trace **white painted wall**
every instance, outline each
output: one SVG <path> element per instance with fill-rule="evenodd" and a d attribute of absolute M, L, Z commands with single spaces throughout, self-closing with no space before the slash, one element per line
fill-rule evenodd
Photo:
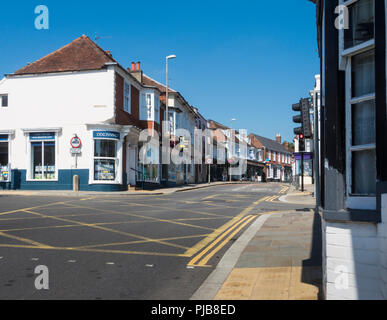
<path fill-rule="evenodd" d="M 78 158 L 78 169 L 93 169 L 94 144 L 92 134 L 93 130 L 105 130 L 120 131 L 118 126 L 107 127 L 102 123 L 106 122 L 113 123 L 115 115 L 115 100 L 114 67 L 110 67 L 105 70 L 30 76 L 24 76 L 7 78 L 0 81 L 0 92 L 9 94 L 8 108 L 0 108 L 0 130 L 14 130 L 15 134 L 10 137 L 10 162 L 13 169 L 27 169 L 27 176 L 31 165 L 29 135 L 24 129 L 38 129 L 43 132 L 50 132 L 52 128 L 60 128 L 56 138 L 56 169 L 75 169 L 75 157 L 70 154 L 70 140 L 75 133 L 82 139 L 82 153 Z M 122 145 L 119 141 L 117 150 L 120 165 L 122 161 Z M 117 170 L 117 183 L 121 183 L 122 166 L 118 165 Z M 86 124 L 102 124 L 88 131 Z"/>
<path fill-rule="evenodd" d="M 387 242 L 386 236 L 381 237 L 380 225 L 369 223 L 337 223 L 327 222 L 323 220 L 323 261 L 325 293 L 327 300 L 348 300 L 381 299 L 381 278 L 380 267 L 381 253 L 379 248 L 382 241 L 384 244 L 384 249 Z M 341 280 L 346 276 L 348 287 L 343 287 L 339 284 L 345 284 Z M 346 274 L 340 274 L 340 270 L 346 270 Z"/>
<path fill-rule="evenodd" d="M 35 76 L 14 77 L 6 79 L 0 86 L 0 92 L 8 93 L 9 97 L 9 104 L 8 108 L 0 108 L 0 128 L 29 128 L 40 127 L 49 125 L 53 127 L 80 124 L 101 122 L 114 117 L 114 69 L 108 69 L 100 71 L 96 71 L 69 73 L 63 73 Z"/>
<path fill-rule="evenodd" d="M 378 226 L 379 249 L 380 265 L 380 292 L 382 299 L 387 299 L 387 193 L 382 196 L 382 208 L 381 212 L 382 218 L 382 222 Z"/>

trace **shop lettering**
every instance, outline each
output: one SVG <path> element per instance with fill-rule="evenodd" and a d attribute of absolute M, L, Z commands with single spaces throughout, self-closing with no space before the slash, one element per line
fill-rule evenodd
<path fill-rule="evenodd" d="M 108 138 L 119 139 L 119 133 L 111 132 L 95 132 L 94 135 L 95 138 Z"/>

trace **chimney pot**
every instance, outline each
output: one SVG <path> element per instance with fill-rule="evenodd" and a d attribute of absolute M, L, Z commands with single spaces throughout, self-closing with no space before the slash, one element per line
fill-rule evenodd
<path fill-rule="evenodd" d="M 137 62 L 137 66 L 136 70 L 140 71 L 141 70 L 140 67 L 140 62 Z"/>
<path fill-rule="evenodd" d="M 134 71 L 135 71 L 135 62 L 132 62 L 131 65 L 131 70 Z"/>

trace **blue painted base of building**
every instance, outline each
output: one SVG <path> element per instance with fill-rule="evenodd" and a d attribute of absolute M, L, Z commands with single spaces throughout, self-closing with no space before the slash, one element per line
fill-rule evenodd
<path fill-rule="evenodd" d="M 0 183 L 0 189 L 7 190 L 73 190 L 73 176 L 78 174 L 79 180 L 79 191 L 99 191 L 103 192 L 126 191 L 128 188 L 126 184 L 89 184 L 89 169 L 74 169 L 72 170 L 58 170 L 58 181 L 27 181 L 26 176 L 26 170 L 12 170 L 12 181 L 9 183 Z M 124 173 L 122 181 L 127 181 L 126 173 L 125 175 Z"/>

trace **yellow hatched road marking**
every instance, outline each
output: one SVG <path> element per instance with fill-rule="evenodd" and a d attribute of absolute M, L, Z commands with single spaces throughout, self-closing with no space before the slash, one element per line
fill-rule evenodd
<path fill-rule="evenodd" d="M 80 248 L 80 249 L 68 247 L 43 247 L 22 245 L 0 244 L 0 247 L 17 248 L 40 249 L 46 250 L 69 251 L 91 252 L 106 253 L 115 253 L 119 254 L 140 255 L 160 256 L 173 257 L 188 257 L 184 254 L 163 253 L 157 252 L 136 251 L 116 250 L 110 250 L 98 249 L 84 248 L 86 249 Z"/>
<path fill-rule="evenodd" d="M 83 226 L 102 230 L 127 236 L 144 240 L 149 240 L 147 241 L 152 242 L 159 243 L 165 245 L 179 248 L 184 249 L 188 249 L 187 247 L 175 244 L 162 241 L 158 241 L 155 239 L 150 238 L 130 233 L 120 231 L 113 229 L 95 225 L 91 224 L 84 223 L 73 220 L 55 217 L 53 216 L 49 216 L 35 212 L 31 211 L 24 211 L 26 212 L 44 217 L 49 218 L 56 220 L 73 223 L 76 224 Z"/>
<path fill-rule="evenodd" d="M 155 221 L 175 224 L 182 225 L 190 227 L 195 228 L 210 230 L 214 230 L 215 229 L 211 228 L 190 224 L 182 223 L 177 221 L 164 219 L 157 218 L 145 215 L 146 216 L 139 215 L 135 213 L 131 213 L 112 210 L 108 210 L 96 208 L 85 206 L 81 206 L 81 208 L 85 208 L 86 209 L 99 211 L 113 213 L 113 214 L 129 216 L 133 217 L 137 217 Z M 214 216 L 218 217 L 222 217 L 223 216 L 217 214 L 201 213 L 204 215 Z M 175 209 L 177 210 L 171 209 L 169 210 L 180 211 L 185 211 L 182 209 L 183 210 Z M 132 203 L 133 205 L 137 205 L 136 203 Z M 192 212 L 197 213 L 196 211 L 192 211 Z"/>
<path fill-rule="evenodd" d="M 1 236 L 12 239 L 16 240 L 30 244 L 31 244 L 38 247 L 43 247 L 47 248 L 51 246 L 49 246 L 35 241 L 29 239 L 16 236 L 7 234 L 3 232 L 0 232 L 0 236 Z"/>
<path fill-rule="evenodd" d="M 214 195 L 208 196 L 203 198 L 203 200 L 212 199 L 220 195 L 221 194 L 216 194 Z"/>
<path fill-rule="evenodd" d="M 27 208 L 18 209 L 9 211 L 3 212 L 0 213 L 0 216 L 13 213 L 26 211 L 27 210 L 34 210 L 40 208 L 56 205 L 60 204 L 64 204 L 67 202 L 54 202 L 56 203 L 51 203 L 43 205 Z M 70 200 L 73 201 L 75 200 Z"/>
<path fill-rule="evenodd" d="M 137 241 L 122 242 L 116 243 L 109 243 L 105 244 L 91 245 L 75 247 L 73 248 L 76 249 L 93 248 L 110 246 L 121 245 L 129 245 L 136 244 L 149 243 L 149 241 L 145 240 L 139 240 Z M 168 241 L 184 239 L 198 238 L 207 236 L 209 234 L 203 234 L 201 235 L 195 235 L 189 236 L 175 237 L 159 239 L 157 239 L 155 240 L 162 241 Z"/>

